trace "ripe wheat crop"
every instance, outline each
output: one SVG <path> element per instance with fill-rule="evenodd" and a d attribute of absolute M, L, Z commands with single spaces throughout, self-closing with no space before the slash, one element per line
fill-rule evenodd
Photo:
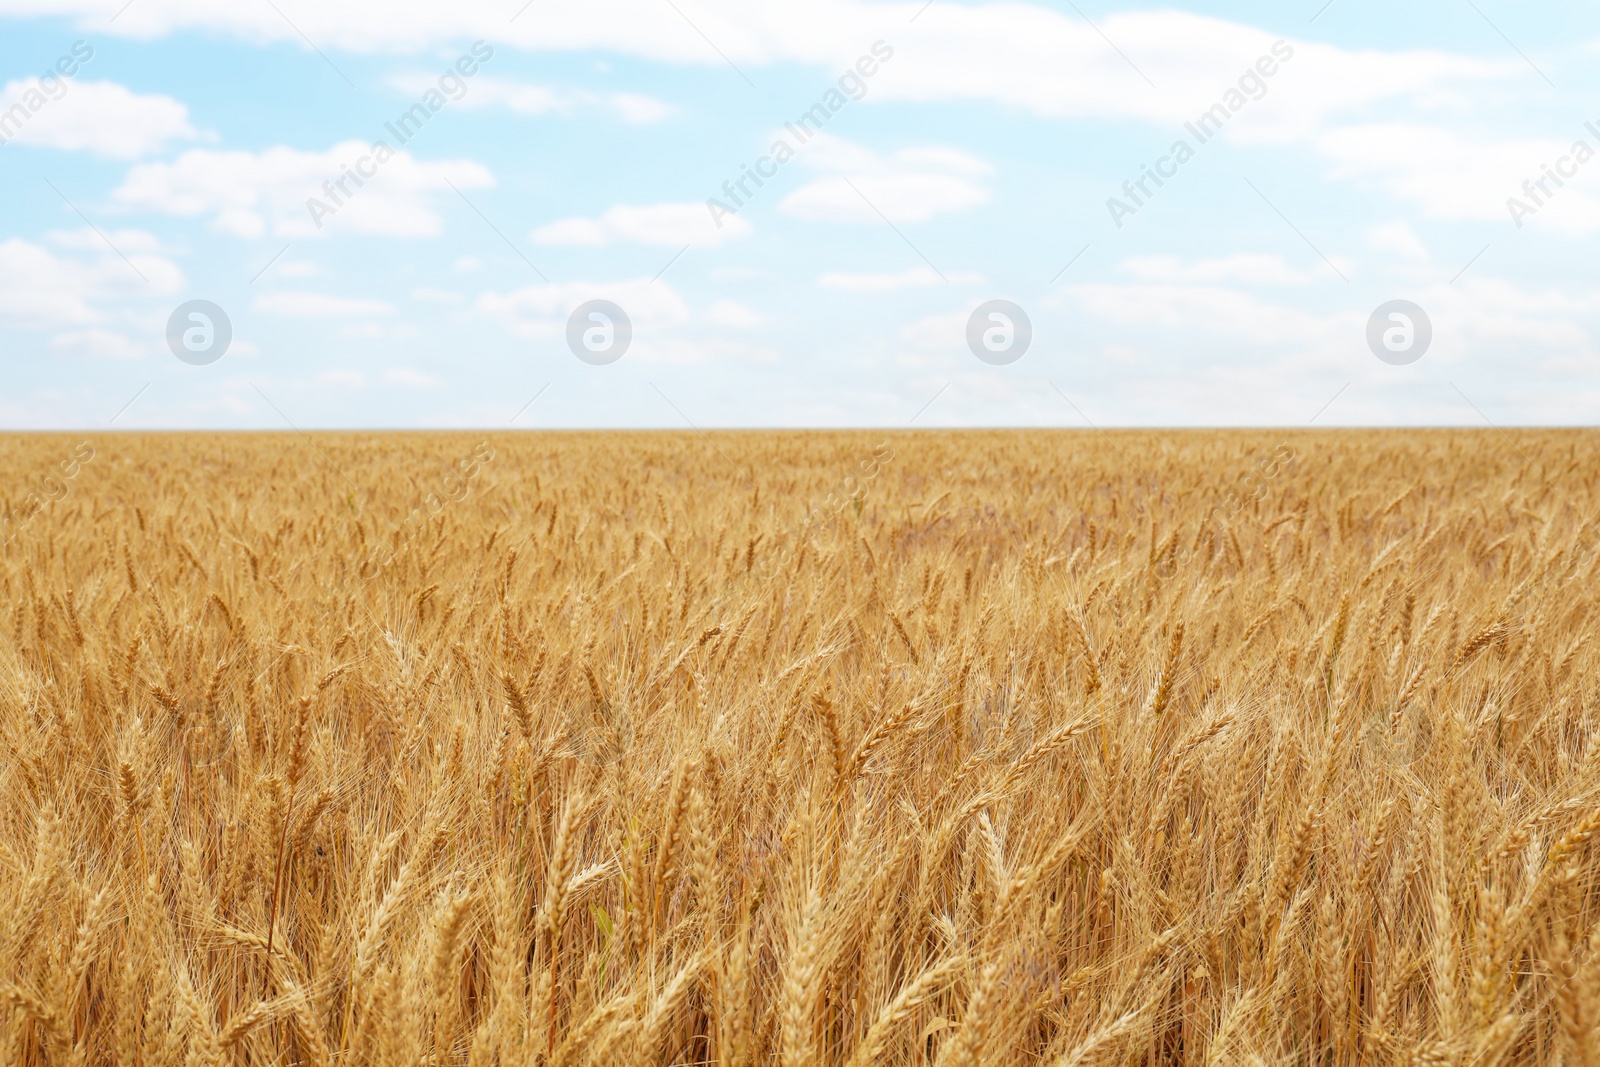
<path fill-rule="evenodd" d="M 1600 644 L 1593 637 L 1600 502 L 1590 433 L 1301 433 L 574 434 L 31 436 L 0 440 L 0 588 L 0 1062 L 31 1065 L 810 1064 L 1600 1064 Z"/>

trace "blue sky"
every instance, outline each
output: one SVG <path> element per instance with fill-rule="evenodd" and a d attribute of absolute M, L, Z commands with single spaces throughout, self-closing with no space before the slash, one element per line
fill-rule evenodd
<path fill-rule="evenodd" d="M 390 2 L 325 0 L 0 0 L 0 425 L 10 428 L 760 426 L 1590 424 L 1600 409 L 1600 280 L 1592 250 L 1600 225 L 1600 154 L 1600 104 L 1600 12 L 1591 4 L 1453 0 L 1184 4 L 670 0 Z M 1007 366 L 980 362 L 966 342 L 973 309 L 994 298 L 1014 301 L 1032 322 L 1032 346 Z M 1366 340 L 1373 310 L 1395 298 L 1415 302 L 1432 322 L 1432 346 L 1404 367 L 1379 361 Z M 589 300 L 611 300 L 628 314 L 633 338 L 622 359 L 597 367 L 568 349 L 568 317 Z M 199 366 L 174 358 L 166 334 L 175 308 L 202 298 L 227 314 L 234 339 L 220 360 Z M 820 103 L 827 122 L 803 142 L 786 126 Z M 403 145 L 389 127 L 416 104 L 428 117 Z M 723 188 L 758 163 L 771 177 L 732 198 Z M 1220 130 L 1203 142 L 1189 128 L 1210 110 Z M 794 158 L 769 160 L 781 138 Z"/>

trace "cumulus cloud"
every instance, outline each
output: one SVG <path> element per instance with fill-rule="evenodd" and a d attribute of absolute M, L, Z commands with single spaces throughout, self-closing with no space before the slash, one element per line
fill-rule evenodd
<path fill-rule="evenodd" d="M 645 363 L 679 365 L 691 365 L 717 361 L 734 361 L 747 363 L 766 364 L 779 362 L 779 353 L 770 346 L 740 340 L 714 337 L 693 339 L 668 336 L 648 337 L 629 351 L 628 358 Z"/>
<path fill-rule="evenodd" d="M 437 386 L 440 380 L 436 376 L 405 367 L 392 367 L 384 371 L 383 379 L 386 383 L 407 388 L 425 389 Z"/>
<path fill-rule="evenodd" d="M 342 323 L 336 329 L 337 336 L 372 341 L 401 342 L 413 340 L 420 335 L 420 331 L 414 323 L 390 323 L 368 320 Z"/>
<path fill-rule="evenodd" d="M 931 351 L 955 351 L 965 346 L 965 328 L 972 309 L 968 308 L 964 311 L 937 314 L 921 318 L 903 327 L 900 331 L 900 336 L 914 347 Z"/>
<path fill-rule="evenodd" d="M 1395 122 L 1357 124 L 1330 130 L 1317 137 L 1316 148 L 1333 163 L 1332 177 L 1368 183 L 1416 206 L 1425 217 L 1446 221 L 1489 221 L 1514 223 L 1506 201 L 1514 197 L 1534 206 L 1522 184 L 1544 178 L 1544 168 L 1570 155 L 1581 129 L 1574 130 L 1573 140 L 1546 138 L 1500 138 L 1473 136 L 1445 126 Z M 1538 198 L 1546 202 L 1526 224 L 1559 233 L 1591 233 L 1600 229 L 1600 197 L 1572 185 L 1559 189 L 1550 183 Z M 1576 173 L 1600 172 L 1600 160 L 1592 159 Z"/>
<path fill-rule="evenodd" d="M 365 318 L 389 314 L 395 309 L 387 302 L 371 299 L 340 297 L 322 293 L 299 291 L 266 292 L 256 297 L 252 304 L 253 310 L 291 318 Z"/>
<path fill-rule="evenodd" d="M 703 202 L 643 205 L 615 205 L 597 218 L 574 217 L 559 220 L 540 227 L 532 233 L 531 239 L 539 244 L 600 247 L 619 241 L 676 246 L 691 244 L 706 246 L 719 244 L 730 238 L 751 233 L 750 223 L 738 216 L 725 217 L 717 227 Z"/>
<path fill-rule="evenodd" d="M 599 93 L 586 90 L 563 89 L 479 75 L 467 83 L 467 90 L 452 106 L 465 109 L 495 107 L 526 115 L 556 115 L 568 118 L 591 113 L 608 114 L 627 123 L 646 124 L 661 121 L 677 113 L 678 109 L 672 104 L 644 95 L 626 92 Z M 387 83 L 392 87 L 412 98 L 437 87 L 438 75 L 419 73 L 393 76 Z"/>
<path fill-rule="evenodd" d="M 336 368 L 318 373 L 312 379 L 312 383 L 318 387 L 351 390 L 365 389 L 367 382 L 366 376 L 358 371 L 341 368 Z"/>
<path fill-rule="evenodd" d="M 69 331 L 54 336 L 50 342 L 50 348 L 70 354 L 102 358 L 123 359 L 142 358 L 148 350 L 147 346 L 133 340 L 122 332 L 95 327 Z"/>
<path fill-rule="evenodd" d="M 187 106 L 169 96 L 138 94 L 114 82 L 63 81 L 66 90 L 59 98 L 47 99 L 21 122 L 7 143 L 89 153 L 118 160 L 130 160 L 160 152 L 174 141 L 198 138 L 199 132 L 189 123 Z M 0 92 L 0 111 L 17 117 L 16 106 L 39 86 L 35 79 L 11 81 Z M 4 131 L 10 134 L 9 122 Z"/>
<path fill-rule="evenodd" d="M 1236 364 L 1240 349 L 1257 348 L 1273 352 L 1275 360 L 1291 360 L 1300 371 L 1350 366 L 1346 358 L 1352 353 L 1364 354 L 1365 313 L 1352 309 L 1322 314 L 1247 291 L 1211 284 L 1079 284 L 1064 290 L 1087 318 L 1111 324 L 1128 337 L 1182 336 L 1184 352 L 1210 351 Z M 1428 311 L 1435 328 L 1435 342 L 1426 359 L 1431 365 L 1481 353 L 1519 352 L 1525 358 L 1570 363 L 1592 373 L 1600 358 L 1590 334 L 1580 321 L 1600 310 L 1600 291 L 1571 293 L 1560 290 L 1535 290 L 1496 278 L 1468 279 L 1454 286 L 1442 280 L 1417 290 L 1415 300 Z M 1366 357 L 1356 365 L 1370 371 L 1380 365 Z M 1265 366 L 1258 361 L 1251 363 L 1259 372 Z"/>
<path fill-rule="evenodd" d="M 1084 313 L 1098 319 L 1134 327 L 1178 329 L 1251 344 L 1302 347 L 1311 339 L 1321 339 L 1337 333 L 1336 324 L 1340 321 L 1237 289 L 1214 284 L 1144 283 L 1136 284 L 1091 284 L 1071 286 L 1064 290 L 1078 301 Z"/>
<path fill-rule="evenodd" d="M 1427 248 L 1408 223 L 1403 219 L 1368 227 L 1365 233 L 1367 244 L 1373 249 L 1397 255 L 1407 259 L 1422 261 L 1428 258 Z"/>
<path fill-rule="evenodd" d="M 55 247 L 75 251 L 105 253 L 113 247 L 124 254 L 141 253 L 159 253 L 162 247 L 159 238 L 149 232 L 130 228 L 97 231 L 89 226 L 72 230 L 53 230 L 46 233 L 45 240 Z"/>
<path fill-rule="evenodd" d="M 530 285 L 504 293 L 488 292 L 479 296 L 475 303 L 477 310 L 502 322 L 515 335 L 533 338 L 554 338 L 564 336 L 568 317 L 578 305 L 593 299 L 609 299 L 626 311 L 634 327 L 636 345 L 643 331 L 680 325 L 689 321 L 691 316 L 688 306 L 679 294 L 665 282 L 652 283 L 647 277 L 613 282 Z"/>
<path fill-rule="evenodd" d="M 1117 267 L 1118 271 L 1145 281 L 1215 283 L 1233 281 L 1251 284 L 1279 285 L 1308 283 L 1317 279 L 1315 274 L 1297 270 L 1276 254 L 1240 253 L 1229 256 L 1186 262 L 1179 257 L 1167 255 L 1133 256 L 1122 260 Z"/>
<path fill-rule="evenodd" d="M 968 4 L 917 0 L 826 0 L 820 5 L 698 0 L 692 26 L 669 5 L 640 0 L 601 0 L 542 8 L 538 17 L 507 22 L 503 6 L 493 0 L 435 4 L 420 0 L 349 0 L 335 4 L 291 4 L 292 27 L 268 5 L 205 3 L 201 0 L 142 0 L 107 26 L 125 0 L 0 0 L 0 12 L 45 17 L 75 16 L 100 31 L 149 38 L 186 30 L 216 31 L 254 42 L 281 42 L 304 48 L 298 30 L 325 49 L 416 54 L 442 40 L 484 38 L 524 51 L 597 51 L 681 64 L 720 65 L 725 57 L 742 66 L 794 62 L 841 69 L 892 26 L 895 57 L 874 77 L 868 99 L 938 101 L 984 99 L 1046 116 L 1133 119 L 1173 125 L 1190 117 L 1196 101 L 1214 99 L 1270 46 L 1274 37 L 1253 26 L 1177 10 L 1111 12 L 1098 25 L 1141 70 L 1160 72 L 1157 88 L 1147 83 L 1091 26 L 1071 12 L 1022 2 Z M 1515 60 L 1486 62 L 1421 49 L 1390 53 L 1295 42 L 1293 105 L 1271 93 L 1236 132 L 1280 137 L 1295 135 L 1330 113 L 1363 109 L 1375 101 L 1402 96 L 1438 98 L 1446 87 L 1464 81 L 1534 77 Z"/>
<path fill-rule="evenodd" d="M 826 272 L 819 276 L 816 283 L 820 287 L 857 292 L 876 293 L 950 285 L 979 284 L 987 279 L 978 272 L 948 271 L 943 277 L 928 266 L 915 266 L 899 273 L 866 273 Z"/>
<path fill-rule="evenodd" d="M 764 324 L 765 319 L 759 312 L 735 301 L 729 300 L 720 300 L 715 302 L 707 309 L 704 320 L 713 325 L 735 328 L 755 328 Z"/>
<path fill-rule="evenodd" d="M 372 154 L 371 144 L 348 140 L 320 153 L 276 145 L 261 152 L 190 149 L 171 162 L 136 164 L 111 196 L 124 207 L 178 216 L 209 217 L 215 230 L 244 239 L 268 235 L 297 238 L 342 232 L 398 237 L 432 237 L 442 232 L 443 222 L 433 205 L 433 195 L 452 188 L 475 189 L 494 187 L 494 177 L 484 166 L 469 160 L 421 161 L 402 150 L 376 168 L 376 175 L 357 188 L 352 180 L 344 187 L 351 195 L 332 197 L 323 187 Z M 337 209 L 319 228 L 307 203 L 312 197 Z"/>
<path fill-rule="evenodd" d="M 74 255 L 60 254 L 48 247 L 14 237 L 0 242 L 0 322 L 30 328 L 83 327 L 104 323 L 110 315 L 103 305 L 111 301 L 176 294 L 184 287 L 184 274 L 176 264 L 158 253 L 159 245 L 153 237 L 140 231 L 115 231 L 109 236 L 122 242 L 123 256 L 107 246 L 98 236 L 87 230 L 51 234 L 52 243 Z M 76 350 L 105 345 L 84 334 L 65 345 Z"/>
<path fill-rule="evenodd" d="M 780 202 L 779 209 L 806 220 L 857 222 L 917 223 L 941 214 L 972 207 L 989 200 L 989 193 L 973 179 L 992 173 L 992 166 L 974 156 L 949 147 L 922 147 L 884 154 L 831 135 L 819 134 L 805 145 L 800 158 L 826 174 L 794 191 Z"/>
<path fill-rule="evenodd" d="M 630 123 L 643 124 L 660 121 L 679 113 L 676 106 L 645 95 L 623 92 L 608 94 L 605 99 L 623 120 Z"/>
<path fill-rule="evenodd" d="M 625 358 L 642 363 L 686 365 L 717 361 L 771 363 L 779 360 L 779 352 L 766 344 L 733 338 L 696 335 L 698 325 L 749 329 L 766 321 L 757 311 L 732 301 L 715 301 L 698 320 L 680 294 L 664 281 L 637 278 L 611 282 L 531 285 L 505 293 L 489 292 L 478 296 L 475 310 L 502 323 L 514 336 L 551 341 L 564 338 L 569 317 L 580 304 L 596 299 L 612 300 L 624 309 L 633 325 L 633 339 Z"/>

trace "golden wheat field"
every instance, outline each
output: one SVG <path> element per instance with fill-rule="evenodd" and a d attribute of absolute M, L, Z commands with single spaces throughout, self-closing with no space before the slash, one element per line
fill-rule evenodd
<path fill-rule="evenodd" d="M 595 433 L 13 436 L 0 441 L 0 585 L 0 1061 L 9 1064 L 721 1064 L 1600 1064 L 1600 644 L 1592 640 L 1600 543 L 1593 433 L 1349 432 Z"/>

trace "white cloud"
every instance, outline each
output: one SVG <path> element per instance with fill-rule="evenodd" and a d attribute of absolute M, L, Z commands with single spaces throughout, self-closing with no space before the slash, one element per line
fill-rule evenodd
<path fill-rule="evenodd" d="M 647 277 L 616 282 L 531 285 L 506 293 L 487 292 L 477 298 L 475 306 L 480 312 L 502 321 L 512 333 L 522 337 L 553 338 L 564 336 L 568 317 L 577 306 L 591 299 L 610 299 L 623 308 L 633 324 L 637 345 L 642 331 L 680 325 L 689 321 L 691 313 L 681 296 L 665 282 L 651 283 Z"/>
<path fill-rule="evenodd" d="M 313 384 L 322 387 L 338 388 L 356 390 L 364 389 L 367 384 L 366 376 L 359 372 L 346 369 L 332 369 L 315 375 L 312 380 Z"/>
<path fill-rule="evenodd" d="M 324 152 L 309 152 L 278 145 L 260 152 L 191 149 L 172 162 L 135 165 L 112 196 L 127 207 L 180 216 L 210 216 L 215 230 L 245 239 L 263 236 L 308 237 L 322 233 L 349 232 L 399 237 L 430 237 L 442 232 L 442 220 L 433 207 L 430 194 L 451 188 L 476 189 L 493 187 L 495 179 L 485 167 L 469 160 L 422 162 L 403 150 L 376 167 L 376 175 L 359 188 L 347 181 L 348 198 L 318 226 L 307 203 L 311 197 L 335 206 L 324 185 L 371 155 L 371 145 L 355 140 L 338 144 Z"/>
<path fill-rule="evenodd" d="M 321 293 L 289 291 L 263 293 L 256 297 L 252 305 L 253 310 L 293 318 L 331 318 L 368 317 L 390 314 L 394 309 L 386 302 L 370 299 L 339 297 Z"/>
<path fill-rule="evenodd" d="M 52 338 L 50 343 L 52 348 L 72 354 L 103 358 L 124 359 L 142 358 L 148 349 L 122 333 L 95 327 L 84 329 L 65 332 Z"/>
<path fill-rule="evenodd" d="M 61 256 L 47 248 L 15 237 L 0 243 L 0 321 L 15 325 L 39 327 L 92 325 L 102 322 L 107 315 L 96 305 L 116 299 L 169 296 L 182 290 L 185 275 L 174 262 L 140 248 L 151 248 L 149 236 L 133 231 L 117 231 L 128 240 L 127 261 L 102 242 L 96 247 L 87 242 L 80 231 L 51 234 L 69 248 L 87 253 L 80 256 Z"/>
<path fill-rule="evenodd" d="M 643 124 L 661 121 L 677 113 L 679 109 L 674 105 L 639 94 L 622 92 L 609 95 L 608 99 L 611 105 L 625 121 L 637 124 Z"/>
<path fill-rule="evenodd" d="M 627 358 L 646 363 L 670 365 L 693 365 L 716 361 L 735 361 L 749 363 L 768 364 L 778 362 L 781 358 L 775 349 L 762 344 L 716 337 L 695 339 L 666 336 L 653 336 L 645 339 L 630 349 Z"/>
<path fill-rule="evenodd" d="M 284 260 L 275 265 L 275 272 L 283 277 L 292 278 L 300 278 L 320 276 L 326 272 L 321 267 L 312 261 L 296 260 Z"/>
<path fill-rule="evenodd" d="M 439 385 L 439 379 L 435 376 L 409 368 L 398 367 L 387 369 L 384 373 L 384 381 L 389 384 L 410 388 L 430 388 Z"/>
<path fill-rule="evenodd" d="M 925 221 L 937 214 L 968 208 L 987 201 L 987 193 L 963 179 L 948 175 L 901 173 L 875 175 L 857 179 L 834 177 L 819 179 L 792 193 L 779 206 L 785 212 L 807 220 L 850 222 L 871 222 L 879 220 L 879 212 L 892 223 L 911 223 Z"/>
<path fill-rule="evenodd" d="M 905 166 L 941 169 L 972 176 L 986 176 L 994 172 L 994 167 L 985 161 L 958 149 L 940 146 L 904 149 L 894 154 L 893 160 Z M 848 150 L 855 148 L 832 138 L 826 138 L 822 147 L 826 150 L 839 149 L 839 169 L 862 164 L 871 165 L 870 157 L 860 156 Z"/>
<path fill-rule="evenodd" d="M 189 124 L 187 106 L 169 96 L 136 94 L 118 83 L 62 81 L 65 91 L 54 100 L 39 91 L 38 79 L 11 81 L 0 92 L 0 109 L 13 123 L 22 120 L 11 141 L 20 144 L 71 151 L 84 151 L 114 159 L 129 160 L 162 151 L 170 141 L 196 138 L 200 134 Z M 0 127 L 0 132 L 11 133 L 10 123 Z"/>
<path fill-rule="evenodd" d="M 1262 376 L 1280 365 L 1300 373 L 1356 365 L 1372 371 L 1364 340 L 1366 313 L 1351 309 L 1323 315 L 1237 289 L 1206 284 L 1090 284 L 1071 287 L 1064 291 L 1078 302 L 1085 316 L 1114 325 L 1127 343 L 1166 332 L 1183 338 L 1185 352 L 1213 352 L 1218 361 Z M 1600 353 L 1580 320 L 1600 309 L 1600 291 L 1574 295 L 1559 291 L 1529 291 L 1500 279 L 1467 279 L 1455 286 L 1440 280 L 1415 292 L 1414 300 L 1426 310 L 1434 326 L 1434 344 L 1425 358 L 1431 366 L 1475 355 L 1499 355 L 1514 350 L 1524 359 L 1581 366 L 1590 374 L 1600 363 Z M 1241 350 L 1253 347 L 1272 353 L 1272 362 L 1240 358 Z"/>
<path fill-rule="evenodd" d="M 480 269 L 483 265 L 481 260 L 474 256 L 461 256 L 454 262 L 453 267 L 454 271 L 464 273 Z"/>
<path fill-rule="evenodd" d="M 727 300 L 720 300 L 713 303 L 706 312 L 705 321 L 711 324 L 734 328 L 755 328 L 764 324 L 765 319 L 759 312 L 735 301 Z"/>
<path fill-rule="evenodd" d="M 643 0 L 602 0 L 542 7 L 538 15 L 509 22 L 499 0 L 463 0 L 445 5 L 418 0 L 356 0 L 319 4 L 294 0 L 281 19 L 271 5 L 206 3 L 201 0 L 141 0 L 108 25 L 125 0 L 0 0 L 0 12 L 55 18 L 75 16 L 98 31 L 147 38 L 187 29 L 226 33 L 253 42 L 283 42 L 302 49 L 301 33 L 324 49 L 413 54 L 433 49 L 439 40 L 491 39 L 498 50 L 606 52 L 675 63 L 718 66 L 726 59 L 743 66 L 795 62 L 841 71 L 867 50 L 867 43 L 884 37 L 894 56 L 869 81 L 867 100 L 988 100 L 1050 117 L 1128 118 L 1177 126 L 1218 98 L 1271 47 L 1274 36 L 1256 27 L 1177 10 L 1111 12 L 1092 26 L 1072 12 L 1021 2 L 964 3 L 923 1 L 825 0 L 803 5 L 739 0 L 697 0 L 691 24 L 669 5 Z M 1403 96 L 1441 98 L 1455 81 L 1536 77 L 1515 59 L 1491 63 L 1422 50 L 1399 52 L 1353 51 L 1291 40 L 1296 56 L 1240 121 L 1256 135 L 1291 136 L 1335 112 L 1362 110 L 1375 101 Z M 1150 73 L 1159 88 L 1146 83 L 1129 62 Z M 1107 46 L 1099 31 L 1118 44 L 1127 61 Z"/>
<path fill-rule="evenodd" d="M 971 312 L 970 308 L 965 311 L 928 316 L 911 323 L 901 329 L 900 334 L 902 338 L 918 348 L 934 351 L 951 351 L 965 347 L 965 328 Z"/>
<path fill-rule="evenodd" d="M 582 112 L 605 112 L 631 124 L 645 124 L 663 120 L 677 113 L 677 107 L 644 95 L 624 92 L 600 93 L 583 90 L 565 90 L 480 75 L 466 80 L 466 92 L 461 97 L 452 99 L 450 106 L 464 108 L 502 107 L 515 113 L 530 115 L 554 114 L 570 118 Z M 408 96 L 417 96 L 437 87 L 437 75 L 420 73 L 392 77 L 387 84 Z"/>
<path fill-rule="evenodd" d="M 617 240 L 672 246 L 691 244 L 703 246 L 720 244 L 728 238 L 743 236 L 751 232 L 751 225 L 738 215 L 725 217 L 718 226 L 702 202 L 616 205 L 595 219 L 579 217 L 562 219 L 537 228 L 530 237 L 539 244 L 601 247 Z"/>
<path fill-rule="evenodd" d="M 1424 291 L 1416 299 L 1433 317 L 1436 333 L 1447 340 L 1453 333 L 1499 355 L 1507 351 L 1531 354 L 1533 350 L 1543 350 L 1544 356 L 1561 355 L 1580 360 L 1587 374 L 1593 374 L 1600 359 L 1593 340 L 1577 320 L 1600 309 L 1600 290 L 1574 295 L 1555 290 L 1531 291 L 1497 278 L 1468 278 L 1454 286 L 1440 283 Z"/>
<path fill-rule="evenodd" d="M 1514 223 L 1506 201 L 1514 197 L 1530 202 L 1522 184 L 1543 178 L 1545 165 L 1556 163 L 1571 151 L 1574 142 L 1547 138 L 1502 139 L 1472 138 L 1442 126 L 1395 122 L 1354 125 L 1327 131 L 1317 139 L 1317 148 L 1334 163 L 1332 177 L 1370 182 L 1417 206 L 1425 217 L 1448 221 L 1488 221 Z M 1553 195 L 1538 195 L 1545 203 L 1526 224 L 1554 232 L 1589 233 L 1600 229 L 1600 199 L 1568 182 L 1565 188 L 1545 187 Z M 1577 173 L 1579 181 L 1600 175 L 1600 160 L 1592 159 Z"/>
<path fill-rule="evenodd" d="M 709 273 L 710 279 L 714 281 L 741 281 L 766 280 L 776 277 L 770 271 L 744 266 L 714 267 Z"/>
<path fill-rule="evenodd" d="M 633 327 L 633 338 L 625 357 L 629 361 L 663 364 L 693 364 L 716 360 L 772 362 L 779 358 L 776 351 L 764 345 L 726 338 L 694 338 L 683 336 L 680 330 L 693 320 L 687 303 L 667 282 L 638 278 L 612 282 L 532 285 L 506 293 L 486 292 L 477 298 L 476 310 L 501 321 L 512 334 L 521 337 L 562 342 L 570 315 L 579 305 L 593 299 L 610 299 L 625 310 Z M 737 325 L 717 318 L 732 318 L 735 307 L 741 316 L 754 313 L 728 301 L 718 316 L 708 312 L 705 321 L 719 325 Z"/>
<path fill-rule="evenodd" d="M 1368 245 L 1376 250 L 1393 253 L 1408 259 L 1421 261 L 1429 258 L 1428 250 L 1408 223 L 1402 219 L 1370 227 L 1365 234 Z"/>
<path fill-rule="evenodd" d="M 379 341 L 398 342 L 408 341 L 420 336 L 420 329 L 413 323 L 388 323 L 373 321 L 341 323 L 335 331 L 340 337 Z"/>
<path fill-rule="evenodd" d="M 1243 141 L 1283 141 L 1304 137 L 1336 114 L 1361 112 L 1377 101 L 1434 94 L 1457 81 L 1508 80 L 1528 73 L 1513 62 L 1488 63 L 1429 51 L 1350 51 L 1324 44 L 1285 40 L 1292 59 L 1272 58 L 1273 76 L 1261 78 L 1255 64 L 1272 51 L 1276 35 L 1248 25 L 1178 10 L 1113 12 L 1098 24 L 1128 59 L 1108 47 L 1097 31 L 1071 13 L 1022 4 L 937 5 L 919 18 L 915 33 L 896 37 L 897 54 L 872 89 L 880 98 L 932 101 L 966 98 L 988 99 L 1050 117 L 1137 120 L 1170 128 L 1174 135 L 1247 79 L 1243 95 L 1249 101 L 1225 124 L 1226 137 Z M 1160 88 L 1147 84 L 1140 72 L 1148 72 Z"/>
<path fill-rule="evenodd" d="M 986 280 L 982 274 L 975 272 L 950 271 L 943 278 L 929 266 L 916 266 L 899 273 L 861 273 L 827 272 L 819 276 L 816 283 L 819 287 L 871 293 L 935 287 L 947 285 L 980 284 Z"/>
<path fill-rule="evenodd" d="M 905 150 L 886 155 L 825 133 L 813 137 L 803 148 L 801 157 L 811 166 L 831 173 L 796 190 L 780 201 L 780 210 L 807 220 L 881 223 L 879 212 L 893 223 L 922 222 L 938 214 L 965 209 L 987 201 L 990 194 L 971 179 L 993 171 L 987 163 L 959 150 L 943 147 L 928 147 Z"/>
<path fill-rule="evenodd" d="M 1273 254 L 1239 253 L 1227 257 L 1203 259 L 1188 263 L 1175 256 L 1166 255 L 1136 256 L 1125 258 L 1116 266 L 1119 272 L 1150 282 L 1186 282 L 1207 283 L 1233 281 L 1255 284 L 1303 284 L 1316 280 L 1316 275 L 1294 269 L 1281 256 Z"/>
<path fill-rule="evenodd" d="M 1300 349 L 1326 338 L 1340 320 L 1320 316 L 1301 309 L 1269 301 L 1249 292 L 1215 284 L 1090 284 L 1067 287 L 1065 292 L 1079 301 L 1085 313 L 1096 318 L 1139 328 L 1164 328 L 1218 336 L 1237 342 Z"/>
<path fill-rule="evenodd" d="M 159 253 L 162 248 L 159 238 L 147 231 L 126 228 L 99 231 L 87 226 L 72 230 L 54 230 L 46 232 L 45 239 L 55 247 L 76 251 L 104 252 L 108 250 L 107 239 L 118 250 L 125 254 L 138 253 Z"/>

